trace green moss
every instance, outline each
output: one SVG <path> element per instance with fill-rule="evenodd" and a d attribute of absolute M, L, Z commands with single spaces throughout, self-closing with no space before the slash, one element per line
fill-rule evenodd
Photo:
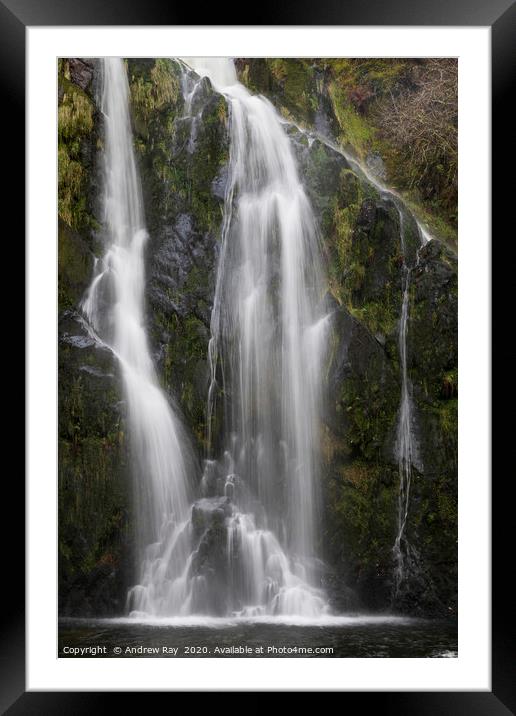
<path fill-rule="evenodd" d="M 65 76 L 65 65 L 61 65 L 59 74 L 60 100 L 58 108 L 58 214 L 72 229 L 79 230 L 92 222 L 86 206 L 87 185 L 89 177 L 89 171 L 85 165 L 84 154 L 85 143 L 90 141 L 94 128 L 94 107 L 91 98 Z"/>
<path fill-rule="evenodd" d="M 306 59 L 292 58 L 248 58 L 237 60 L 237 68 L 240 80 L 253 92 L 271 97 L 275 105 L 282 115 L 301 124 L 310 124 L 313 120 L 317 106 L 317 100 L 315 94 L 316 85 L 314 71 L 314 62 Z"/>
<path fill-rule="evenodd" d="M 438 508 L 439 516 L 442 522 L 447 523 L 447 527 L 452 530 L 452 534 L 456 530 L 457 520 L 457 500 L 456 495 L 450 494 L 449 488 L 447 487 L 444 489 L 440 489 L 438 493 Z"/>
<path fill-rule="evenodd" d="M 58 121 L 58 296 L 60 311 L 76 308 L 89 280 L 91 268 L 91 230 L 97 228 L 97 223 L 93 216 L 88 202 L 93 170 L 93 158 L 96 142 L 96 118 L 94 104 L 90 96 L 70 80 L 68 61 L 62 60 L 58 64 L 58 86 L 59 90 Z"/>
<path fill-rule="evenodd" d="M 441 395 L 445 398 L 452 398 L 457 396 L 458 390 L 458 370 L 456 367 L 446 372 L 443 377 Z"/>
<path fill-rule="evenodd" d="M 60 220 L 58 227 L 58 273 L 59 277 L 58 290 L 59 307 L 60 311 L 67 309 L 75 308 L 85 290 L 91 276 L 91 255 L 88 247 L 81 236 L 72 231 L 64 221 Z"/>
<path fill-rule="evenodd" d="M 59 443 L 59 536 L 60 570 L 62 579 L 67 582 L 91 572 L 107 552 L 112 552 L 114 547 L 122 538 L 127 521 L 127 487 L 122 480 L 114 480 L 113 476 L 120 473 L 121 452 L 105 439 L 89 437 L 83 439 L 79 445 L 61 439 Z"/>
<path fill-rule="evenodd" d="M 228 148 L 225 140 L 227 117 L 227 106 L 223 97 L 216 97 L 202 114 L 202 128 L 197 137 L 196 151 L 191 161 L 186 168 L 186 179 L 194 214 L 200 225 L 204 228 L 212 228 L 220 222 L 221 214 L 219 202 L 212 196 L 211 185 L 223 164 L 227 162 L 229 158 Z"/>
<path fill-rule="evenodd" d="M 313 90 L 313 74 L 310 64 L 300 59 L 286 58 L 279 59 L 275 58 L 266 61 L 271 74 L 273 86 L 281 90 L 282 105 L 287 114 L 291 113 L 303 120 L 311 120 L 314 107 L 312 102 Z"/>
<path fill-rule="evenodd" d="M 361 307 L 349 306 L 350 312 L 359 320 L 366 325 L 373 335 L 380 333 L 386 336 L 390 336 L 396 331 L 399 320 L 398 307 L 398 303 L 388 298 L 386 301 L 370 302 L 363 305 Z"/>
<path fill-rule="evenodd" d="M 206 361 L 207 329 L 203 322 L 194 315 L 188 315 L 184 319 L 175 314 L 165 314 L 161 312 L 156 317 L 156 324 L 171 337 L 167 344 L 162 369 L 163 383 L 166 390 L 175 394 L 179 400 L 189 426 L 194 432 L 200 444 L 204 444 L 206 433 L 206 407 L 205 403 L 207 386 L 206 382 L 208 369 Z"/>
<path fill-rule="evenodd" d="M 71 159 L 68 151 L 65 146 L 60 146 L 58 150 L 58 182 L 59 186 L 58 205 L 58 212 L 60 217 L 71 227 L 79 229 L 84 222 L 85 213 L 85 199 L 83 191 L 86 175 L 86 173 L 80 161 Z"/>
<path fill-rule="evenodd" d="M 203 111 L 194 154 L 186 151 L 189 137 L 187 124 L 174 121 L 181 115 L 183 100 L 180 91 L 179 67 L 175 62 L 167 60 L 130 60 L 128 65 L 135 132 L 135 147 L 142 160 L 141 171 L 151 184 L 144 182 L 144 188 L 153 199 L 153 212 L 148 215 L 153 229 L 154 211 L 163 218 L 178 201 L 189 203 L 197 224 L 200 230 L 217 230 L 221 217 L 219 202 L 212 196 L 211 183 L 223 164 L 228 160 L 228 148 L 226 138 L 227 106 L 223 96 L 214 95 Z M 173 147 L 182 146 L 181 153 L 174 153 Z"/>
<path fill-rule="evenodd" d="M 451 399 L 446 401 L 442 401 L 437 408 L 439 416 L 441 429 L 445 435 L 456 438 L 458 430 L 458 399 Z"/>
<path fill-rule="evenodd" d="M 457 225 L 443 214 L 441 208 L 438 203 L 425 201 L 423 203 L 420 196 L 414 191 L 401 189 L 400 193 L 406 205 L 426 228 L 433 237 L 440 240 L 456 254 L 458 246 L 458 230 Z"/>
<path fill-rule="evenodd" d="M 93 128 L 93 106 L 89 97 L 78 87 L 65 79 L 61 79 L 64 89 L 62 99 L 58 109 L 58 129 L 59 139 L 67 140 L 70 144 L 83 136 L 89 134 Z M 76 154 L 78 147 L 75 148 Z"/>
<path fill-rule="evenodd" d="M 346 305 L 351 314 L 365 325 L 373 335 L 380 333 L 392 339 L 397 330 L 401 304 L 400 267 L 403 259 L 400 254 L 399 221 L 397 213 L 393 208 L 376 208 L 372 227 L 366 230 L 358 222 L 360 212 L 366 205 L 363 199 L 364 193 L 357 181 L 351 182 L 349 169 L 341 174 L 341 182 L 344 186 L 334 207 L 331 237 L 329 244 L 329 278 L 330 290 L 340 303 Z"/>
<path fill-rule="evenodd" d="M 352 149 L 360 159 L 364 159 L 366 154 L 377 147 L 376 133 L 373 127 L 361 116 L 357 112 L 347 97 L 346 92 L 336 81 L 330 83 L 329 88 L 330 96 L 332 100 L 335 113 L 341 132 L 339 138 L 342 144 L 349 149 Z"/>
<path fill-rule="evenodd" d="M 361 286 L 365 273 L 365 268 L 356 257 L 353 244 L 353 235 L 362 200 L 364 196 L 362 186 L 354 173 L 346 168 L 341 170 L 335 195 L 331 207 L 327 210 L 326 229 L 322 228 L 328 239 L 326 243 L 329 260 L 328 265 L 328 275 L 329 289 L 338 302 L 349 306 L 351 302 L 351 292 Z"/>
<path fill-rule="evenodd" d="M 180 86 L 175 64 L 172 60 L 158 59 L 154 61 L 131 61 L 130 66 L 131 73 L 130 82 L 131 101 L 137 128 L 145 136 L 148 132 L 148 124 L 151 119 L 156 120 L 156 114 L 168 110 L 177 104 L 180 97 Z"/>
<path fill-rule="evenodd" d="M 376 459 L 381 460 L 383 446 L 395 423 L 399 397 L 399 393 L 396 384 L 392 384 L 387 388 L 383 379 L 381 361 L 370 361 L 362 376 L 351 376 L 342 384 L 339 400 L 343 412 L 346 429 L 345 437 L 352 452 L 360 455 L 367 460 Z"/>
<path fill-rule="evenodd" d="M 327 486 L 328 500 L 331 505 L 331 511 L 327 518 L 326 530 L 333 558 L 338 562 L 342 561 L 348 566 L 348 584 L 352 585 L 354 580 L 371 569 L 375 571 L 390 564 L 392 547 L 395 531 L 396 507 L 396 493 L 394 487 L 383 485 L 382 478 L 384 468 L 379 463 L 360 460 L 353 460 L 342 467 L 338 474 L 333 477 Z"/>

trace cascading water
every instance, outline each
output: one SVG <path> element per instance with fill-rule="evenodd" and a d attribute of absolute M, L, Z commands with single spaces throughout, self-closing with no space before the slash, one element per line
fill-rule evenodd
<path fill-rule="evenodd" d="M 398 207 L 400 226 L 400 236 L 403 259 L 402 270 L 402 288 L 403 294 L 398 339 L 401 373 L 401 394 L 397 428 L 396 450 L 398 462 L 399 482 L 397 524 L 397 533 L 393 549 L 395 567 L 394 572 L 394 597 L 398 596 L 401 585 L 407 575 L 407 567 L 409 562 L 415 562 L 417 556 L 414 548 L 407 539 L 405 532 L 409 509 L 411 483 L 413 466 L 417 460 L 417 448 L 413 435 L 413 410 L 410 381 L 408 376 L 407 359 L 407 330 L 409 314 L 410 282 L 412 269 L 407 262 L 407 256 L 405 218 L 402 208 Z M 424 243 L 427 239 L 418 224 L 418 231 L 420 242 Z"/>
<path fill-rule="evenodd" d="M 231 114 L 231 141 L 230 174 L 226 194 L 222 244 L 212 319 L 210 348 L 211 382 L 208 401 L 208 424 L 212 427 L 219 369 L 223 382 L 226 455 L 226 467 L 209 462 L 203 481 L 205 493 L 215 500 L 218 487 L 212 473 L 225 473 L 224 492 L 231 495 L 232 509 L 227 521 L 227 553 L 230 588 L 227 608 L 246 614 L 299 614 L 315 616 L 328 610 L 324 594 L 320 589 L 315 546 L 318 527 L 318 462 L 321 362 L 324 352 L 327 323 L 322 304 L 323 287 L 319 240 L 311 207 L 300 180 L 290 142 L 272 105 L 262 97 L 252 95 L 238 82 L 233 62 L 225 59 L 186 60 L 201 76 L 205 74 L 227 99 Z"/>
<path fill-rule="evenodd" d="M 181 577 L 191 550 L 188 521 L 190 456 L 181 426 L 159 384 L 150 353 L 145 327 L 144 302 L 144 247 L 147 240 L 140 183 L 134 155 L 129 110 L 129 91 L 124 61 L 118 58 L 106 58 L 103 62 L 103 82 L 101 104 L 105 130 L 104 173 L 104 217 L 106 249 L 103 258 L 96 262 L 94 277 L 82 304 L 84 314 L 98 341 L 111 349 L 120 364 L 127 407 L 127 416 L 136 489 L 135 494 L 138 540 L 139 585 L 129 594 L 132 607 L 150 613 L 177 609 L 185 597 Z"/>

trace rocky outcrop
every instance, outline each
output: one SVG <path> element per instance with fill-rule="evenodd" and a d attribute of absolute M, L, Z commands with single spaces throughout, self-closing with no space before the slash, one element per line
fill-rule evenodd
<path fill-rule="evenodd" d="M 90 85 L 93 77 L 94 63 L 88 60 L 75 58 L 71 58 L 67 62 L 71 81 L 77 86 L 86 91 Z"/>

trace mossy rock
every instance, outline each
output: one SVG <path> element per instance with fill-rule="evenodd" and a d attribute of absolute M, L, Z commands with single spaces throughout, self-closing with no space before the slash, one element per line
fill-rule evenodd
<path fill-rule="evenodd" d="M 313 63 L 308 60 L 292 58 L 261 58 L 251 59 L 243 58 L 236 61 L 237 72 L 241 81 L 250 88 L 253 92 L 269 96 L 285 117 L 289 118 L 293 117 L 305 124 L 313 122 L 317 107 L 316 94 L 316 83 Z"/>
<path fill-rule="evenodd" d="M 63 62 L 59 65 L 58 82 L 58 215 L 74 231 L 79 231 L 96 226 L 91 198 L 91 187 L 95 170 L 96 148 L 98 136 L 98 113 L 92 96 L 70 79 L 69 65 Z"/>

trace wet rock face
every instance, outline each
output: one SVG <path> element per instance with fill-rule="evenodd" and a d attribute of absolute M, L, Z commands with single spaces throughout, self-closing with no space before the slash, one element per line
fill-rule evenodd
<path fill-rule="evenodd" d="M 226 518 L 231 515 L 232 509 L 230 500 L 226 497 L 215 497 L 213 498 L 204 498 L 198 501 L 193 505 L 191 519 L 194 532 L 198 535 L 202 535 L 205 531 L 213 526 L 222 526 Z"/>
<path fill-rule="evenodd" d="M 227 592 L 229 581 L 229 568 L 227 548 L 227 519 L 232 513 L 232 507 L 229 497 L 212 497 L 199 500 L 192 506 L 191 521 L 195 537 L 198 539 L 198 545 L 193 557 L 191 567 L 191 574 L 197 581 L 196 587 L 193 591 L 196 610 L 200 613 L 223 615 L 227 613 Z"/>
<path fill-rule="evenodd" d="M 179 214 L 174 224 L 161 232 L 161 241 L 152 258 L 150 269 L 148 296 L 154 312 L 161 311 L 167 314 L 174 314 L 183 319 L 194 314 L 205 327 L 209 329 L 214 288 L 213 278 L 215 257 L 218 251 L 217 238 L 209 232 L 203 234 L 196 230 L 194 218 L 191 214 Z M 192 285 L 192 275 L 208 268 L 206 284 L 199 280 Z"/>
<path fill-rule="evenodd" d="M 71 80 L 83 90 L 87 90 L 92 80 L 93 76 L 94 66 L 92 62 L 84 59 L 71 58 L 69 61 Z"/>
<path fill-rule="evenodd" d="M 352 588 L 355 600 L 372 609 L 388 604 L 391 586 L 391 552 L 395 534 L 396 508 L 396 468 L 392 450 L 393 435 L 400 388 L 399 377 L 384 348 L 362 324 L 341 306 L 332 314 L 332 329 L 328 378 L 328 407 L 323 434 L 323 464 L 324 472 L 326 557 L 335 567 L 332 584 L 338 600 Z"/>
<path fill-rule="evenodd" d="M 422 461 L 427 475 L 450 474 L 456 469 L 458 376 L 457 371 L 458 351 L 457 328 L 457 261 L 455 256 L 438 241 L 432 240 L 419 251 L 419 263 L 414 269 L 411 290 L 411 311 L 408 335 L 409 371 L 414 377 L 414 398 L 421 422 Z"/>
<path fill-rule="evenodd" d="M 63 311 L 59 323 L 59 422 L 58 475 L 59 497 L 59 610 L 61 615 L 110 616 L 123 612 L 126 591 L 132 577 L 131 552 L 132 535 L 130 498 L 131 488 L 126 469 L 127 459 L 121 390 L 113 357 L 108 350 L 99 348 L 86 332 L 78 314 L 73 311 Z"/>
<path fill-rule="evenodd" d="M 326 547 L 331 562 L 340 566 L 337 570 L 344 586 L 353 588 L 364 606 L 375 609 L 392 603 L 393 548 L 397 530 L 396 520 L 399 479 L 395 447 L 401 384 L 399 359 L 396 350 L 387 350 L 395 343 L 397 324 L 385 345 L 345 308 L 334 307 L 328 376 L 328 411 L 323 439 Z M 409 575 L 394 603 L 395 609 L 411 614 L 441 616 L 453 614 L 456 608 L 456 550 L 457 360 L 456 319 L 457 276 L 455 256 L 434 240 L 419 251 L 419 264 L 413 269 L 407 338 L 409 376 L 413 390 L 414 429 L 420 460 L 413 465 L 411 491 L 406 536 L 411 547 L 407 562 Z M 367 226 L 371 228 L 373 212 L 371 207 Z"/>
<path fill-rule="evenodd" d="M 411 525 L 413 542 L 420 552 L 421 570 L 414 588 L 405 594 L 402 606 L 427 613 L 456 613 L 457 540 L 457 410 L 458 404 L 457 343 L 457 260 L 453 253 L 439 242 L 432 240 L 419 251 L 419 262 L 414 271 L 411 293 L 411 312 L 407 338 L 409 358 L 409 371 L 413 384 L 413 395 L 418 425 L 418 437 L 423 473 L 416 475 L 414 497 L 415 510 Z"/>
<path fill-rule="evenodd" d="M 333 330 L 331 352 L 331 363 L 329 369 L 328 391 L 329 405 L 327 423 L 335 432 L 347 438 L 351 451 L 353 443 L 352 427 L 353 413 L 350 409 L 358 399 L 362 402 L 365 411 L 372 416 L 375 409 L 375 402 L 386 400 L 390 396 L 391 402 L 396 401 L 399 390 L 399 379 L 381 344 L 344 306 L 335 309 L 332 315 Z M 351 401 L 345 384 L 356 381 L 360 389 L 363 383 L 370 391 L 355 395 Z M 381 449 L 388 437 L 385 431 L 378 434 L 370 449 Z M 360 448 L 367 451 L 368 447 L 360 441 Z"/>

